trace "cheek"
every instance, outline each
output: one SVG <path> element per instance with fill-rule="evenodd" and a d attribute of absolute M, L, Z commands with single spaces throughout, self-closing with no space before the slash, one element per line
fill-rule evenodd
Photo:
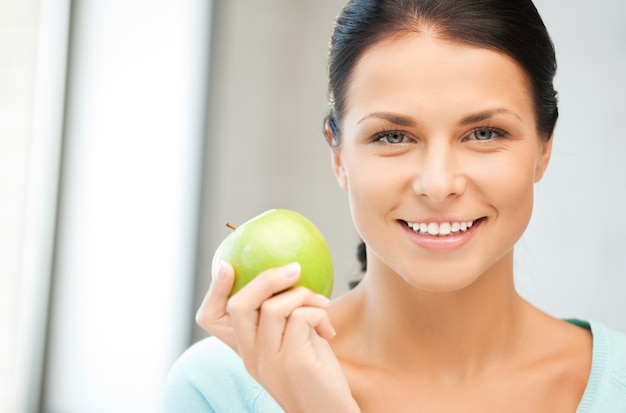
<path fill-rule="evenodd" d="M 534 191 L 534 160 L 529 157 L 525 160 L 517 163 L 511 162 L 508 167 L 501 170 L 497 187 L 502 196 L 509 204 L 522 206 L 532 202 Z"/>
<path fill-rule="evenodd" d="M 516 240 L 522 235 L 529 223 L 532 213 L 534 201 L 534 187 L 532 179 L 532 174 L 528 174 L 525 179 L 513 180 L 520 177 L 516 176 L 511 177 L 510 185 L 501 188 L 502 205 L 502 214 L 506 213 L 507 218 L 510 222 L 511 227 L 510 231 Z"/>
<path fill-rule="evenodd" d="M 345 165 L 345 170 L 348 195 L 352 214 L 357 231 L 363 236 L 363 232 L 367 232 L 367 227 L 375 226 L 377 221 L 373 218 L 384 216 L 394 208 L 400 202 L 404 179 L 397 164 L 391 169 L 387 163 L 361 157 L 357 162 L 350 162 L 349 157 Z"/>
<path fill-rule="evenodd" d="M 532 213 L 534 196 L 534 157 L 523 155 L 509 158 L 504 157 L 489 168 L 485 168 L 480 172 L 481 176 L 480 180 L 483 192 L 492 206 L 500 217 L 511 227 L 507 232 L 514 236 L 521 236 L 527 225 Z"/>

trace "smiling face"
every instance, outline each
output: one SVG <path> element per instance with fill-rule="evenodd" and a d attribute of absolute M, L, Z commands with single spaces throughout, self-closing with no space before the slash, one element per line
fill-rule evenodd
<path fill-rule="evenodd" d="M 358 231 L 368 247 L 368 268 L 396 274 L 415 287 L 428 291 L 453 291 L 466 287 L 489 271 L 507 271 L 512 276 L 512 255 L 514 245 L 525 229 L 531 216 L 534 183 L 541 178 L 549 159 L 551 141 L 542 140 L 538 135 L 532 100 L 524 72 L 511 58 L 491 50 L 439 39 L 429 35 L 411 34 L 377 43 L 362 55 L 353 71 L 346 97 L 346 109 L 341 122 L 342 142 L 333 155 L 333 166 L 340 185 L 348 193 L 354 221 Z"/>

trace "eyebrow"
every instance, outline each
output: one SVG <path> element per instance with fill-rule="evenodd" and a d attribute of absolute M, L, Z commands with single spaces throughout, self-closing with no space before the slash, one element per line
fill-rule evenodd
<path fill-rule="evenodd" d="M 400 126 L 409 127 L 413 127 L 417 124 L 415 120 L 410 117 L 389 112 L 375 112 L 365 116 L 356 123 L 359 124 L 366 120 L 373 118 L 383 119 Z M 491 118 L 499 114 L 506 114 L 511 115 L 517 118 L 521 121 L 521 117 L 511 110 L 503 108 L 496 108 L 496 109 L 480 112 L 466 116 L 459 122 L 464 125 L 480 122 Z"/>
<path fill-rule="evenodd" d="M 480 122 L 491 118 L 499 114 L 506 114 L 511 115 L 517 118 L 522 121 L 521 117 L 514 112 L 508 109 L 502 108 L 498 108 L 496 109 L 490 110 L 469 115 L 465 117 L 461 120 L 461 124 L 465 125 Z"/>
<path fill-rule="evenodd" d="M 364 117 L 357 122 L 357 125 L 368 119 L 373 118 L 377 118 L 381 119 L 386 120 L 397 125 L 407 127 L 412 127 L 416 125 L 416 122 L 411 118 L 407 116 L 392 113 L 388 112 L 375 112 L 370 114 L 369 114 Z"/>

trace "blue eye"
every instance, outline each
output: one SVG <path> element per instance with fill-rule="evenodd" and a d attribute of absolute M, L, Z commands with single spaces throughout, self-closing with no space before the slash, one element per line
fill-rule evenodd
<path fill-rule="evenodd" d="M 478 128 L 473 131 L 469 134 L 467 138 L 468 140 L 487 141 L 503 137 L 507 134 L 505 132 L 498 129 L 490 128 Z"/>
<path fill-rule="evenodd" d="M 402 143 L 406 140 L 406 136 L 403 134 L 399 132 L 385 132 L 378 135 L 377 134 L 376 140 L 379 142 L 391 144 L 397 144 Z"/>

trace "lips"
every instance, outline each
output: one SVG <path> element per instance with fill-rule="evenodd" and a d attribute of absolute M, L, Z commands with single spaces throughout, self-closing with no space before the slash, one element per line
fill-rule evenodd
<path fill-rule="evenodd" d="M 440 222 L 411 222 L 403 221 L 406 225 L 416 233 L 422 235 L 426 235 L 443 237 L 460 234 L 464 233 L 474 225 L 474 224 L 483 219 L 481 218 L 476 220 L 464 221 Z"/>

